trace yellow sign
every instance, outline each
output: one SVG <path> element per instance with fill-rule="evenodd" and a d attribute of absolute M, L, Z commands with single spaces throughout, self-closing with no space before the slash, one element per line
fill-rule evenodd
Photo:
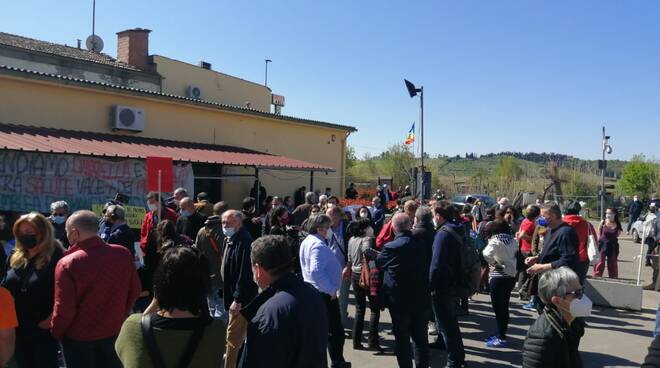
<path fill-rule="evenodd" d="M 137 206 L 124 205 L 125 215 L 126 222 L 129 227 L 135 229 L 141 229 L 142 222 L 146 213 L 146 208 Z M 101 217 L 102 210 L 104 205 L 100 204 L 92 204 L 92 210 L 97 216 Z"/>

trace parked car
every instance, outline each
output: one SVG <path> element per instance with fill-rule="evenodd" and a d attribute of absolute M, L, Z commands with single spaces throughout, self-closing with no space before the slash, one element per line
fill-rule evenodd
<path fill-rule="evenodd" d="M 455 206 L 459 206 L 462 208 L 465 204 L 472 206 L 477 199 L 479 199 L 484 203 L 486 208 L 494 206 L 496 203 L 495 199 L 487 195 L 483 194 L 466 193 L 464 194 L 458 194 L 453 197 L 452 202 Z"/>
<path fill-rule="evenodd" d="M 632 224 L 631 231 L 631 235 L 633 239 L 634 242 L 639 243 L 642 241 L 641 237 L 643 233 L 643 226 L 646 215 L 646 213 L 641 215 L 633 225 Z"/>

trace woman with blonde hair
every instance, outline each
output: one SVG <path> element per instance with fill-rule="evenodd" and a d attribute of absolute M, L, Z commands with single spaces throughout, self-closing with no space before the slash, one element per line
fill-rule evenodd
<path fill-rule="evenodd" d="M 60 242 L 54 238 L 54 230 L 49 220 L 39 213 L 33 212 L 22 216 L 16 221 L 12 229 L 16 240 L 16 246 L 9 260 L 9 268 L 1 285 L 10 291 L 14 299 L 19 324 L 16 330 L 16 339 L 15 358 L 19 368 L 30 367 L 58 367 L 58 342 L 50 335 L 50 321 L 54 300 L 54 272 L 56 264 L 62 256 L 64 250 Z"/>

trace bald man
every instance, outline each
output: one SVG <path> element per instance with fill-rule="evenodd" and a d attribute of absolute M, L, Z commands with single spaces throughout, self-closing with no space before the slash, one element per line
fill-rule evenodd
<path fill-rule="evenodd" d="M 75 212 L 66 220 L 65 231 L 71 246 L 57 264 L 55 271 L 55 297 L 51 323 L 51 334 L 62 343 L 66 366 L 70 368 L 87 367 L 122 367 L 114 348 L 114 343 L 124 321 L 133 307 L 140 291 L 141 287 L 131 253 L 121 245 L 106 244 L 98 235 L 99 220 L 93 212 L 84 210 Z"/>
<path fill-rule="evenodd" d="M 193 241 L 202 227 L 203 227 L 207 217 L 200 213 L 195 207 L 193 199 L 189 197 L 185 197 L 180 200 L 179 205 L 180 208 L 179 213 L 179 217 L 176 223 L 176 230 L 180 235 L 184 235 Z"/>

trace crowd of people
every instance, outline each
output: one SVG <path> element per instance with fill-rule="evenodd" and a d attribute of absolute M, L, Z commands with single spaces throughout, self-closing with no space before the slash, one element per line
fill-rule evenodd
<path fill-rule="evenodd" d="M 385 308 L 390 314 L 395 342 L 394 354 L 400 367 L 430 367 L 430 348 L 447 350 L 446 367 L 462 367 L 468 365 L 458 318 L 469 313 L 469 299 L 475 292 L 488 292 L 497 324 L 484 345 L 494 349 L 506 347 L 512 292 L 529 301 L 523 308 L 538 312 L 538 319 L 529 327 L 522 351 L 523 367 L 581 367 L 579 344 L 585 328 L 584 320 L 591 312 L 591 300 L 582 292 L 592 258 L 588 249 L 592 240 L 598 244 L 599 260 L 594 267 L 594 275 L 617 277 L 618 237 L 623 230 L 616 208 L 610 208 L 597 230 L 580 215 L 580 203 L 570 202 L 562 211 L 556 203 L 536 203 L 518 211 L 503 197 L 490 209 L 480 201 L 460 209 L 439 194 L 428 203 L 413 199 L 408 187 L 401 190 L 407 199 L 390 213 L 384 206 L 395 194 L 382 186 L 369 205 L 346 209 L 328 187 L 323 195 L 300 188 L 290 197 L 267 196 L 266 189 L 258 183 L 237 209 L 224 202 L 211 203 L 204 192 L 193 198 L 181 187 L 167 200 L 152 191 L 145 196 L 147 210 L 138 237 L 127 224 L 126 212 L 119 200 L 105 205 L 101 217 L 88 210 L 71 211 L 65 201 L 54 202 L 48 217 L 36 212 L 21 215 L 10 229 L 0 218 L 0 238 L 11 239 L 0 265 L 0 368 L 12 358 L 17 367 L 134 367 L 351 367 L 344 355 L 345 339 L 351 340 L 353 349 L 382 353 L 380 317 Z M 351 321 L 348 310 L 350 294 L 355 299 L 355 315 Z M 354 198 L 358 193 L 351 183 L 345 197 Z"/>

